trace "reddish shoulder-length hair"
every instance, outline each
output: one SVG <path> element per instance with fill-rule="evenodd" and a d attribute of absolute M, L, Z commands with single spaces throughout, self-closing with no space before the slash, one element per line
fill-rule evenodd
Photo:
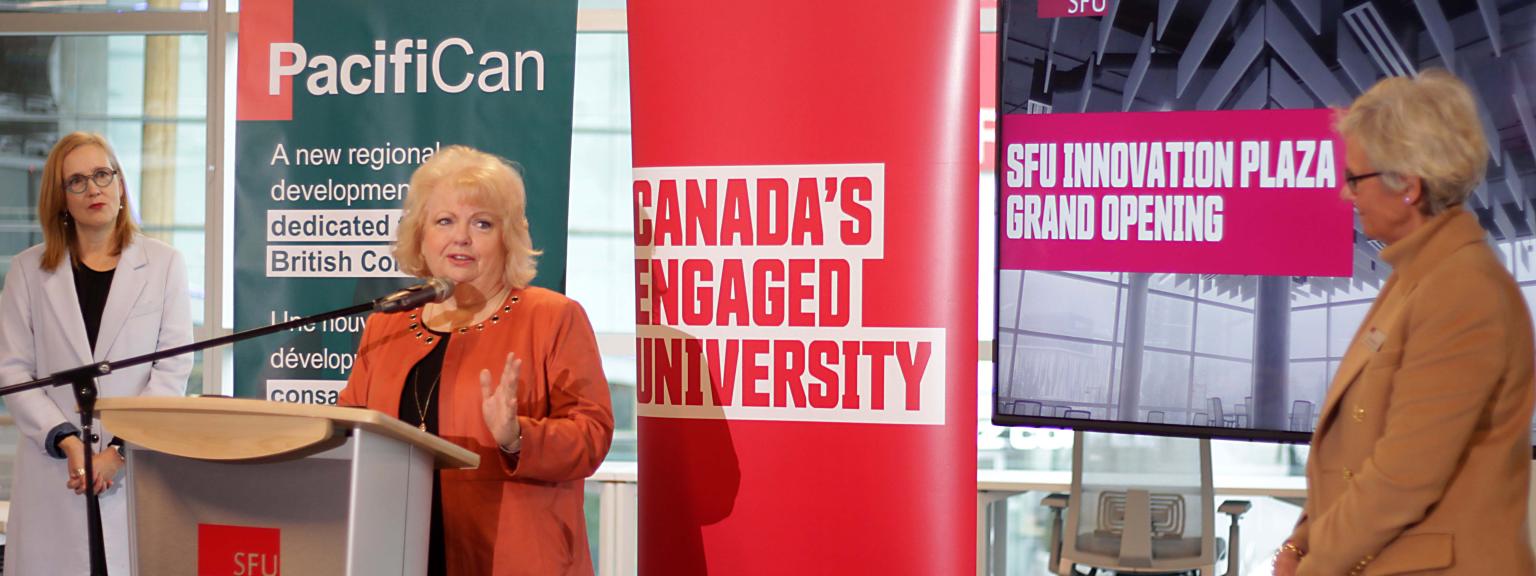
<path fill-rule="evenodd" d="M 44 270 L 51 271 L 57 268 L 67 254 L 79 253 L 79 240 L 70 222 L 67 207 L 64 167 L 64 159 L 75 150 L 89 146 L 97 146 L 105 152 L 117 177 L 122 195 L 122 208 L 117 217 L 112 236 L 113 244 L 112 253 L 117 256 L 131 243 L 138 230 L 132 220 L 125 174 L 113 149 L 104 137 L 99 134 L 87 132 L 73 132 L 60 139 L 49 153 L 44 165 L 38 209 L 38 216 L 43 231 L 45 246 L 41 264 Z"/>

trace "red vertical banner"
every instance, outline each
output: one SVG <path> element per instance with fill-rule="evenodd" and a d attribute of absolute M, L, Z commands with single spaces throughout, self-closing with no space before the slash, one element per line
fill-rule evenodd
<path fill-rule="evenodd" d="M 796 0 L 762 3 L 677 0 L 629 6 L 633 131 L 640 492 L 639 561 L 641 575 L 750 574 L 967 574 L 975 571 L 975 456 L 977 400 L 978 8 L 976 2 L 914 3 L 893 11 L 888 2 Z"/>

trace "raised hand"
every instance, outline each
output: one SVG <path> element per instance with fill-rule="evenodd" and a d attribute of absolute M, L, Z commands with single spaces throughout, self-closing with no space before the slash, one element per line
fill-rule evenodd
<path fill-rule="evenodd" d="M 522 361 L 509 352 L 498 384 L 493 388 L 492 374 L 490 370 L 484 368 L 479 375 L 482 395 L 482 408 L 484 419 L 496 442 L 505 451 L 514 452 L 520 449 L 520 425 L 517 418 L 518 408 L 518 378 Z"/>

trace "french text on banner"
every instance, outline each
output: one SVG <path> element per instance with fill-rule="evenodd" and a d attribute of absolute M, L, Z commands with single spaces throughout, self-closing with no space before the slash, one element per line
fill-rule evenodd
<path fill-rule="evenodd" d="M 307 379 L 270 379 L 266 381 L 267 400 L 278 402 L 335 405 L 340 392 L 347 384 L 347 380 Z"/>

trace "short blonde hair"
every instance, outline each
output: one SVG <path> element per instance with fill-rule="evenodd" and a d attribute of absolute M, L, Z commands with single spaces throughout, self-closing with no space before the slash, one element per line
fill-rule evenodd
<path fill-rule="evenodd" d="M 1489 154 L 1475 100 L 1469 88 L 1459 79 L 1441 68 L 1422 71 L 1416 78 L 1394 77 L 1383 79 L 1359 97 L 1337 117 L 1335 125 L 1338 132 L 1361 147 L 1366 157 L 1377 170 L 1383 172 L 1383 183 L 1396 191 L 1405 187 L 1404 175 L 1421 178 L 1424 197 L 1423 212 L 1433 215 L 1462 203 L 1484 177 Z"/>
<path fill-rule="evenodd" d="M 526 217 L 526 196 L 524 182 L 517 169 L 509 160 L 459 144 L 442 149 L 419 167 L 412 176 L 396 245 L 393 254 L 404 272 L 423 279 L 431 275 L 422 252 L 422 236 L 425 224 L 424 208 L 430 196 L 443 189 L 456 188 L 466 193 L 468 201 L 495 213 L 507 259 L 504 279 L 509 286 L 519 289 L 527 287 L 536 274 L 536 258 L 541 252 L 533 249 L 528 221 Z"/>
<path fill-rule="evenodd" d="M 138 229 L 132 220 L 126 175 L 112 147 L 101 134 L 77 131 L 64 136 L 54 145 L 44 164 L 38 207 L 38 218 L 42 228 L 45 246 L 41 262 L 42 269 L 50 272 L 56 269 L 66 255 L 79 253 L 78 236 L 72 229 L 72 221 L 68 213 L 65 181 L 68 175 L 64 174 L 64 160 L 68 155 L 81 148 L 92 146 L 100 148 L 108 158 L 112 168 L 115 172 L 121 195 L 121 208 L 117 216 L 112 234 L 112 255 L 120 255 L 123 249 L 131 244 Z"/>

